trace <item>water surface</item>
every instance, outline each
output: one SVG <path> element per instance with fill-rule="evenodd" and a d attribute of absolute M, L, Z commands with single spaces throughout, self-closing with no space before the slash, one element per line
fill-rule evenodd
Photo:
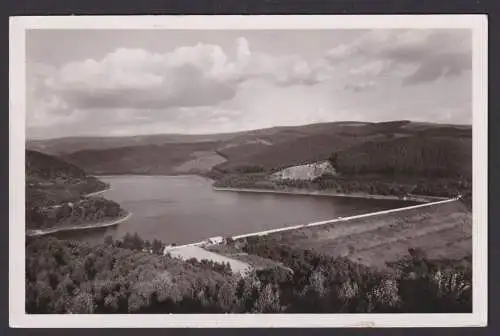
<path fill-rule="evenodd" d="M 212 181 L 198 176 L 150 176 L 123 175 L 100 177 L 104 181 L 110 183 L 111 189 L 101 195 L 117 202 L 126 210 L 133 213 L 131 218 L 114 227 L 97 229 L 87 231 L 63 232 L 56 234 L 60 238 L 81 240 L 93 243 L 101 242 L 108 234 L 116 239 L 122 238 L 127 233 L 138 233 L 142 238 L 150 240 L 159 239 L 166 243 L 175 243 L 180 244 L 198 241 L 215 236 L 229 236 L 318 221 L 413 205 L 416 202 L 335 197 L 257 193 L 212 191 Z"/>

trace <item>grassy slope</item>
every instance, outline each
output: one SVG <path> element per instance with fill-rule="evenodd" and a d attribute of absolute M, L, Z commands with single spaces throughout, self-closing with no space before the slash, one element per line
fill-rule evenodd
<path fill-rule="evenodd" d="M 389 191 L 398 189 L 391 185 L 395 183 L 405 186 L 403 194 L 411 191 L 422 194 L 456 195 L 457 189 L 470 200 L 470 181 L 472 173 L 472 149 L 471 128 L 467 126 L 441 125 L 418 123 L 395 122 L 363 125 L 352 127 L 339 127 L 329 133 L 308 135 L 258 151 L 239 152 L 237 147 L 226 153 L 228 161 L 216 167 L 227 171 L 250 162 L 268 169 L 322 159 L 330 158 L 336 152 L 334 165 L 341 175 L 323 183 L 330 187 L 340 187 L 345 192 L 361 191 L 357 188 L 374 187 L 367 193 L 379 193 L 383 190 Z M 459 202 L 433 209 L 425 213 L 418 212 L 356 221 L 352 223 L 338 224 L 334 227 L 298 230 L 280 235 L 279 242 L 303 249 L 311 249 L 337 257 L 346 256 L 354 261 L 377 267 L 385 267 L 385 262 L 392 261 L 406 254 L 409 248 L 422 248 L 433 258 L 460 259 L 471 254 L 471 214 L 464 204 Z M 230 179 L 244 187 L 256 186 L 265 174 L 232 174 L 221 180 Z M 262 181 L 261 187 L 272 187 Z M 382 184 L 387 184 L 389 188 L 384 188 Z"/>
<path fill-rule="evenodd" d="M 86 170 L 95 174 L 174 174 L 178 173 L 176 167 L 194 159 L 196 159 L 195 152 L 199 152 L 212 151 L 216 144 L 212 142 L 201 142 L 199 143 L 184 143 L 138 146 L 133 146 L 99 150 L 95 149 L 84 150 L 64 155 L 63 158 L 68 161 L 77 164 Z"/>
<path fill-rule="evenodd" d="M 408 248 L 420 248 L 432 259 L 460 259 L 472 253 L 472 219 L 471 214 L 461 202 L 452 202 L 431 207 L 425 210 L 418 209 L 367 218 L 363 218 L 316 227 L 307 228 L 271 235 L 282 243 L 304 249 L 310 249 L 336 257 L 347 257 L 356 262 L 379 268 L 384 268 L 386 262 L 392 262 L 407 254 Z"/>

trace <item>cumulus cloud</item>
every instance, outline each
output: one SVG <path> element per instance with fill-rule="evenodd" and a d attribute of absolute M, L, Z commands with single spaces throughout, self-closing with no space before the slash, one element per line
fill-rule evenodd
<path fill-rule="evenodd" d="M 198 44 L 191 47 L 180 47 L 169 53 L 157 54 L 139 49 L 119 49 L 107 55 L 101 60 L 88 59 L 83 61 L 68 63 L 45 81 L 49 90 L 57 94 L 70 105 L 82 109 L 109 108 L 135 108 L 162 109 L 178 106 L 208 106 L 233 98 L 238 84 L 256 78 L 265 79 L 280 85 L 313 85 L 325 80 L 323 68 L 329 66 L 325 63 L 310 64 L 299 56 L 273 56 L 262 53 L 251 53 L 247 39 L 239 38 L 236 42 L 236 58 L 231 61 L 221 47 L 216 45 Z"/>
<path fill-rule="evenodd" d="M 360 65 L 350 70 L 352 74 L 371 76 L 377 76 L 384 74 L 400 75 L 403 84 L 410 85 L 434 81 L 440 78 L 460 75 L 462 72 L 472 70 L 471 32 L 467 30 L 433 30 L 415 29 L 413 30 L 374 30 L 363 35 L 348 45 L 341 45 L 329 51 L 327 55 L 328 60 L 335 64 L 348 61 L 357 60 Z M 406 71 L 412 69 L 410 73 Z"/>
<path fill-rule="evenodd" d="M 100 61 L 90 60 L 71 63 L 64 66 L 52 77 L 47 80 L 48 88 L 59 95 L 72 106 L 83 109 L 108 108 L 144 108 L 153 109 L 189 105 L 210 105 L 233 97 L 235 89 L 219 78 L 212 75 L 210 71 L 216 71 L 221 61 L 216 47 L 199 45 L 190 49 L 180 48 L 172 53 L 163 55 L 153 54 L 143 50 L 120 49 L 108 55 Z"/>
<path fill-rule="evenodd" d="M 51 66 L 27 62 L 27 85 L 28 129 L 37 136 L 55 136 L 81 134 L 123 134 L 181 132 L 188 133 L 223 132 L 282 125 L 353 119 L 355 115 L 357 120 L 398 119 L 403 108 L 409 120 L 413 114 L 426 118 L 421 111 L 432 111 L 434 106 L 445 106 L 447 112 L 441 115 L 457 115 L 456 106 L 469 106 L 471 80 L 462 74 L 471 68 L 471 37 L 468 31 L 414 30 L 376 30 L 360 33 L 350 43 L 345 39 L 340 43 L 325 39 L 324 49 L 303 52 L 297 45 L 295 54 L 288 49 L 269 47 L 270 51 L 254 50 L 246 38 L 240 37 L 220 45 L 201 43 L 153 52 L 158 49 L 121 48 L 111 49 L 101 56 Z M 416 107 L 419 101 L 426 101 L 429 105 Z M 462 119 L 467 111 L 460 113 Z"/>
<path fill-rule="evenodd" d="M 335 64 L 343 62 L 348 60 L 348 58 L 357 52 L 356 47 L 355 45 L 339 44 L 341 45 L 336 46 L 333 48 L 327 51 L 325 57 L 330 63 Z"/>
<path fill-rule="evenodd" d="M 110 79 L 111 83 L 104 80 L 99 85 L 97 78 L 95 83 L 83 85 L 79 83 L 74 86 L 63 81 L 58 83 L 53 90 L 58 93 L 71 105 L 83 109 L 106 108 L 129 108 L 164 109 L 174 106 L 199 106 L 215 104 L 221 101 L 231 99 L 234 95 L 236 89 L 223 82 L 208 78 L 198 69 L 191 65 L 184 65 L 165 71 L 162 77 L 143 73 L 136 76 L 137 82 L 129 81 L 129 78 L 134 78 L 133 74 L 122 74 L 118 80 Z"/>
<path fill-rule="evenodd" d="M 79 118 L 90 122 L 91 115 L 98 114 L 100 120 L 108 119 L 120 121 L 123 115 L 129 115 L 128 120 L 132 121 L 158 119 L 159 115 L 155 111 L 167 113 L 169 118 L 178 118 L 177 108 L 188 107 L 207 107 L 212 110 L 217 106 L 233 99 L 241 86 L 250 81 L 265 81 L 278 87 L 303 86 L 311 86 L 328 80 L 330 65 L 323 60 L 308 61 L 297 55 L 271 55 L 261 52 L 253 52 L 247 40 L 241 37 L 234 41 L 235 56 L 230 57 L 221 46 L 201 43 L 191 46 L 178 47 L 167 53 L 157 53 L 141 49 L 119 48 L 110 52 L 100 59 L 85 59 L 64 64 L 58 68 L 38 63 L 27 65 L 28 127 L 42 127 L 67 123 Z M 218 120 L 223 122 L 228 116 L 219 115 Z"/>
<path fill-rule="evenodd" d="M 27 122 L 27 127 L 44 127 L 72 121 L 75 113 L 69 105 L 58 95 L 50 90 L 46 85 L 46 81 L 56 69 L 43 64 L 36 63 L 31 65 L 27 74 L 26 88 L 28 97 L 27 102 L 28 115 Z"/>

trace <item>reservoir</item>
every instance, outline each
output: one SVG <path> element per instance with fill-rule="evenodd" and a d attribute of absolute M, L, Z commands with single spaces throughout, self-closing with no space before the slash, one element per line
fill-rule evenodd
<path fill-rule="evenodd" d="M 318 196 L 218 191 L 212 190 L 212 181 L 198 176 L 155 176 L 121 175 L 99 177 L 111 185 L 110 189 L 101 194 L 105 198 L 118 202 L 125 210 L 131 212 L 132 216 L 127 220 L 114 227 L 101 228 L 84 231 L 60 232 L 54 235 L 63 239 L 73 239 L 95 243 L 102 242 L 106 236 L 111 236 L 115 239 L 120 239 L 127 233 L 137 233 L 141 238 L 149 240 L 158 239 L 167 244 L 181 244 L 199 241 L 215 236 L 231 236 L 331 219 L 408 206 L 418 203 L 407 201 Z"/>

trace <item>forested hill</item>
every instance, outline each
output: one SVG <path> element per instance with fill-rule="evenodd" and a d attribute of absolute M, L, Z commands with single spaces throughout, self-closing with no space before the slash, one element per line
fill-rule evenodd
<path fill-rule="evenodd" d="M 337 124 L 322 124 L 313 126 L 303 126 L 302 133 L 279 141 L 269 140 L 273 145 L 247 145 L 219 149 L 218 153 L 226 157 L 227 161 L 216 166 L 215 169 L 224 173 L 236 172 L 247 166 L 261 167 L 265 171 L 272 171 L 290 166 L 326 160 L 337 154 L 341 168 L 347 173 L 359 173 L 388 172 L 392 169 L 396 172 L 407 172 L 411 174 L 433 173 L 440 169 L 439 165 L 444 164 L 447 171 L 454 175 L 457 169 L 461 174 L 470 171 L 472 160 L 472 130 L 470 126 L 429 124 L 400 121 L 393 122 L 356 124 L 341 123 Z M 426 165 L 434 165 L 429 170 Z"/>
<path fill-rule="evenodd" d="M 470 138 L 435 136 L 424 134 L 419 134 L 411 137 L 403 137 L 385 141 L 369 141 L 360 145 L 351 147 L 333 154 L 331 158 L 332 164 L 338 172 L 346 174 L 374 174 L 391 175 L 405 175 L 423 177 L 472 177 L 472 142 Z"/>
<path fill-rule="evenodd" d="M 35 151 L 30 150 L 26 150 L 25 175 L 26 173 L 26 201 L 29 206 L 42 206 L 56 204 L 66 201 L 75 200 L 86 194 L 106 189 L 108 185 L 92 176 L 87 175 L 81 168 L 66 162 L 58 158 Z"/>
<path fill-rule="evenodd" d="M 60 178 L 69 180 L 72 179 L 83 179 L 87 177 L 87 174 L 80 168 L 55 157 L 32 150 L 26 150 L 26 175 L 30 178 L 48 180 Z"/>
<path fill-rule="evenodd" d="M 396 165 L 402 164 L 401 169 L 413 168 L 414 161 L 422 159 L 405 157 L 405 162 L 394 159 L 399 153 L 399 149 L 407 145 L 410 152 L 417 148 L 420 152 L 415 155 L 425 154 L 425 159 L 421 162 L 431 163 L 441 152 L 427 155 L 427 150 L 432 151 L 436 148 L 442 149 L 444 154 L 440 159 L 458 159 L 457 164 L 471 159 L 472 129 L 470 125 L 450 125 L 402 121 L 373 123 L 365 122 L 337 122 L 285 127 L 277 127 L 229 134 L 201 135 L 155 135 L 135 137 L 107 138 L 78 138 L 29 141 L 28 148 L 36 148 L 47 153 L 54 153 L 93 174 L 163 174 L 170 175 L 190 173 L 236 173 L 247 170 L 273 171 L 295 165 L 329 159 L 334 154 L 346 151 L 346 155 L 339 154 L 343 167 L 347 170 L 356 170 L 355 165 L 372 165 L 363 155 L 374 149 L 378 155 L 369 155 L 375 166 L 380 165 L 376 160 L 383 161 L 387 159 Z M 354 152 L 353 161 L 346 161 Z M 453 154 L 445 153 L 449 147 Z M 422 145 L 417 144 L 423 139 Z"/>
<path fill-rule="evenodd" d="M 360 124 L 345 124 L 304 126 L 302 136 L 283 140 L 284 137 L 270 145 L 251 145 L 226 147 L 217 151 L 228 160 L 213 167 L 213 176 L 217 178 L 216 186 L 221 187 L 281 189 L 286 188 L 318 189 L 347 194 L 355 193 L 385 195 L 404 197 L 410 194 L 416 194 L 445 197 L 454 197 L 460 194 L 469 206 L 471 204 L 472 194 L 472 130 L 470 126 L 428 124 L 403 121 Z M 329 159 L 336 173 L 330 176 L 320 176 L 312 181 L 283 179 L 278 181 L 270 177 L 272 173 L 287 167 L 318 163 Z"/>
<path fill-rule="evenodd" d="M 62 226 L 75 226 L 109 220 L 122 216 L 124 212 L 117 203 L 101 198 L 85 197 L 88 194 L 106 189 L 108 185 L 96 178 L 88 175 L 80 168 L 55 157 L 27 149 L 25 166 L 26 182 L 26 227 L 30 229 L 44 229 Z"/>

